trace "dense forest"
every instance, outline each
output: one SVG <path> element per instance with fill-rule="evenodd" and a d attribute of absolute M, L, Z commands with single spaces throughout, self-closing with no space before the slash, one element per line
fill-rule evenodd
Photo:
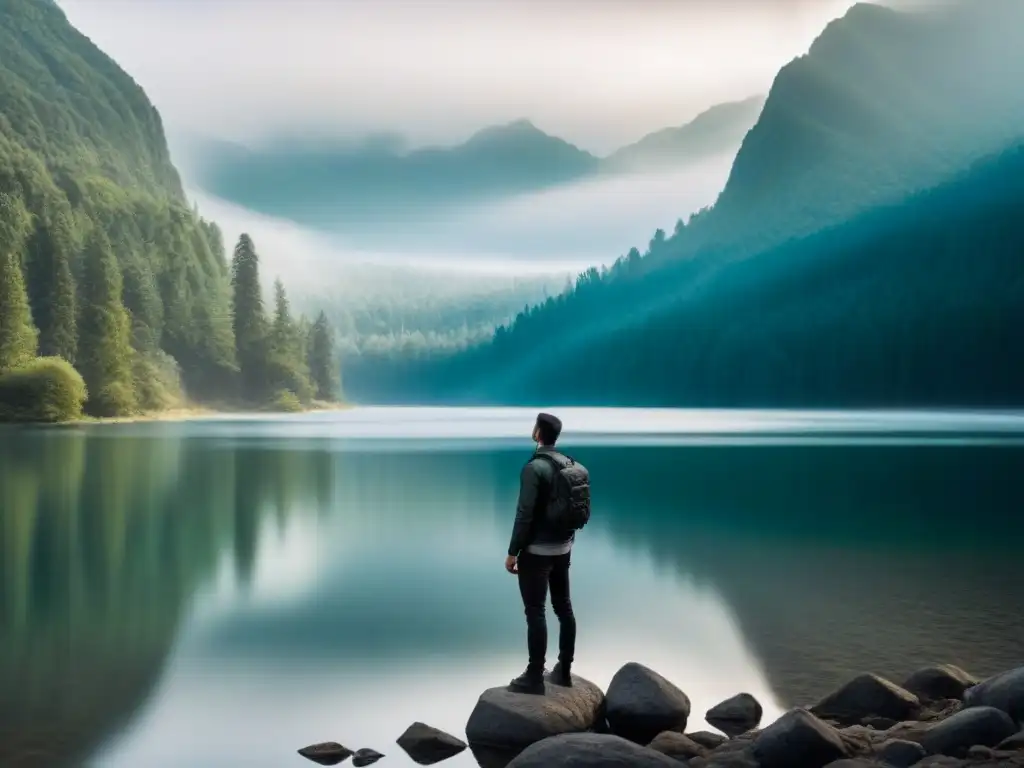
<path fill-rule="evenodd" d="M 757 123 L 743 142 L 725 189 L 715 205 L 679 223 L 671 234 L 658 230 L 643 253 L 635 248 L 608 269 L 590 269 L 563 295 L 528 308 L 489 342 L 460 355 L 418 355 L 399 361 L 362 355 L 346 373 L 349 394 L 360 400 L 455 402 L 566 402 L 660 404 L 895 404 L 1021 401 L 1018 346 L 1007 341 L 1021 310 L 1014 221 L 1022 198 L 1013 182 L 1019 150 L 991 158 L 1024 136 L 1024 95 L 1008 73 L 1024 71 L 1024 52 L 1016 42 L 1024 10 L 1018 3 L 995 0 L 910 14 L 862 3 L 826 28 L 808 53 L 780 70 Z"/>
<path fill-rule="evenodd" d="M 983 162 L 954 181 L 803 239 L 796 239 L 752 258 L 705 264 L 691 260 L 648 274 L 625 275 L 613 281 L 581 275 L 573 291 L 521 315 L 489 343 L 459 355 L 416 358 L 357 370 L 358 394 L 372 393 L 377 401 L 739 406 L 1019 405 L 1024 399 L 1024 161 L 1024 147 L 1018 147 Z"/>
<path fill-rule="evenodd" d="M 140 87 L 68 22 L 60 8 L 45 0 L 10 0 L 0 10 L 0 420 L 60 420 L 76 416 L 83 404 L 93 416 L 118 416 L 195 401 L 295 408 L 317 396 L 332 400 L 337 394 L 333 344 L 325 316 L 313 324 L 292 317 L 283 287 L 278 286 L 274 317 L 264 318 L 255 249 L 244 235 L 229 265 L 220 229 L 189 207 L 168 152 L 160 118 Z"/>

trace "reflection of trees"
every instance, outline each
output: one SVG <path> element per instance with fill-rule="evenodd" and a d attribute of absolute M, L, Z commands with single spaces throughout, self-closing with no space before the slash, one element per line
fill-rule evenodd
<path fill-rule="evenodd" d="M 270 512 L 283 520 L 297 504 L 331 497 L 331 466 L 328 454 L 299 451 L 220 450 L 191 441 L 112 436 L 110 432 L 49 432 L 6 435 L 0 442 L 0 763 L 6 767 L 77 765 L 131 716 L 156 683 L 190 595 L 213 575 L 223 551 L 233 551 L 240 574 L 250 576 L 261 519 Z"/>
<path fill-rule="evenodd" d="M 956 448 L 876 449 L 811 447 L 674 450 L 639 449 L 624 453 L 600 449 L 578 452 L 602 486 L 594 524 L 610 529 L 618 543 L 643 550 L 660 562 L 707 580 L 728 602 L 778 697 L 786 704 L 806 703 L 858 672 L 871 670 L 899 677 L 927 663 L 950 661 L 983 675 L 1019 664 L 1019 638 L 1024 636 L 1024 590 L 1018 577 L 1016 555 L 1024 539 L 1024 520 L 1014 514 L 1024 505 L 1024 489 L 1017 480 L 1023 452 L 1012 448 Z"/>

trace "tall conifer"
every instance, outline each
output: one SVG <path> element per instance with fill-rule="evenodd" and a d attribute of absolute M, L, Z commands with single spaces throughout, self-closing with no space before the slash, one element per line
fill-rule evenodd
<path fill-rule="evenodd" d="M 79 324 L 80 340 L 79 368 L 86 382 L 89 394 L 87 409 L 96 416 L 116 416 L 133 412 L 137 406 L 132 370 L 134 352 L 131 345 L 131 325 L 129 315 L 122 302 L 122 276 L 109 241 L 101 230 L 95 229 L 91 235 L 84 254 L 83 279 L 81 289 L 82 307 Z"/>
<path fill-rule="evenodd" d="M 0 192 L 0 372 L 23 365 L 31 361 L 37 353 L 38 333 L 33 324 L 21 260 L 19 252 L 30 220 L 28 213 L 21 201 Z"/>
<path fill-rule="evenodd" d="M 334 342 L 333 333 L 325 314 L 321 311 L 312 327 L 309 348 L 309 364 L 310 374 L 318 400 L 333 401 L 339 396 L 340 382 L 339 368 L 334 351 Z"/>

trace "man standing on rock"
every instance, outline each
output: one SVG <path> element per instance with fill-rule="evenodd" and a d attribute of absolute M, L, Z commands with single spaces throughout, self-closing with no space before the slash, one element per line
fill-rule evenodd
<path fill-rule="evenodd" d="M 589 475 L 584 466 L 554 449 L 562 428 L 561 420 L 551 414 L 539 413 L 531 436 L 538 447 L 521 472 L 521 483 L 516 516 L 505 566 L 508 572 L 517 576 L 526 616 L 529 663 L 525 672 L 510 683 L 508 690 L 521 693 L 543 694 L 545 689 L 544 673 L 547 648 L 546 603 L 549 586 L 553 609 L 559 621 L 559 658 L 548 680 L 555 685 L 572 686 L 571 669 L 575 652 L 576 624 L 570 597 L 569 574 L 571 552 L 576 532 L 586 524 L 590 515 Z"/>

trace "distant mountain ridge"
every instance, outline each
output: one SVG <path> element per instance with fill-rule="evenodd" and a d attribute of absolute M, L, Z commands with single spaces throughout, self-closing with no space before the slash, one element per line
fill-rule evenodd
<path fill-rule="evenodd" d="M 655 168 L 691 162 L 714 154 L 735 151 L 748 131 L 755 125 L 765 103 L 765 96 L 755 96 L 741 101 L 719 104 L 705 111 L 683 126 L 663 129 L 649 134 L 632 144 L 621 148 L 604 159 L 602 164 L 606 170 L 633 170 Z"/>
<path fill-rule="evenodd" d="M 220 142 L 205 142 L 194 152 L 199 185 L 210 193 L 265 214 L 287 217 L 308 225 L 322 226 L 334 223 L 368 225 L 383 221 L 429 216 L 437 209 L 543 190 L 607 173 L 611 174 L 679 166 L 716 153 L 736 150 L 744 133 L 755 123 L 763 99 L 759 97 L 714 107 L 683 126 L 657 132 L 602 159 L 542 130 L 526 119 L 482 129 L 462 143 L 451 147 L 430 147 L 404 151 L 396 137 L 379 137 L 352 144 L 276 144 L 259 151 Z"/>
<path fill-rule="evenodd" d="M 1017 365 L 1019 352 L 999 329 L 1000 313 L 1019 328 L 1019 263 L 1008 258 L 1019 235 L 1006 212 L 1021 208 L 1012 174 L 1021 172 L 1020 150 L 968 172 L 974 163 L 1024 141 L 1024 49 L 1017 43 L 1024 24 L 1024 3 L 993 0 L 910 13 L 862 3 L 828 26 L 806 54 L 780 70 L 757 122 L 745 137 L 720 200 L 669 235 L 656 231 L 644 256 L 636 248 L 607 270 L 592 269 L 580 276 L 574 291 L 524 311 L 488 345 L 451 361 L 437 361 L 435 385 L 417 384 L 416 396 L 443 400 L 445 393 L 468 395 L 465 381 L 445 380 L 443 372 L 473 361 L 471 368 L 507 379 L 508 386 L 475 388 L 473 396 L 492 403 L 519 396 L 592 403 L 695 404 L 724 401 L 809 403 L 831 387 L 832 402 L 935 399 L 937 391 L 978 402 L 978 384 L 943 369 L 940 329 L 955 340 L 962 371 L 985 371 L 1004 402 L 1024 401 Z M 884 358 L 899 370 L 898 351 L 904 351 L 918 369 L 893 383 L 875 369 L 859 392 L 834 381 L 835 370 L 800 367 L 802 355 L 822 356 L 857 382 L 845 348 L 816 333 L 815 322 L 827 325 L 875 363 Z M 362 361 L 349 380 L 355 392 L 402 392 L 408 381 L 430 382 L 431 363 L 392 366 Z M 886 236 L 867 238 L 857 217 L 885 208 Z M 769 294 L 761 264 L 769 264 L 774 280 L 794 286 L 780 302 Z M 991 216 L 978 203 L 988 182 L 1004 192 Z M 555 361 L 566 372 L 553 391 L 543 371 Z M 762 365 L 760 371 L 739 364 L 741 348 Z M 961 201 L 971 222 L 956 227 L 958 211 L 952 201 Z M 920 325 L 926 354 L 915 348 L 914 323 Z M 842 236 L 859 238 L 860 248 L 844 247 L 836 229 Z M 730 274 L 734 294 L 718 289 L 724 274 Z M 709 385 L 705 369 L 728 372 Z M 872 283 L 862 290 L 859 283 L 870 263 Z M 946 189 L 932 197 L 914 198 L 922 189 Z M 776 314 L 774 326 L 758 316 L 757 309 Z M 655 370 L 675 372 L 675 379 L 649 375 Z M 832 273 L 818 258 L 842 263 Z M 926 291 L 933 304 L 918 301 L 916 290 Z M 893 261 L 891 269 L 876 260 L 883 253 Z M 935 376 L 934 386 L 923 380 L 922 370 Z M 942 281 L 930 274 L 942 264 Z M 809 328 L 798 330 L 804 311 Z M 854 334 L 842 322 L 857 323 Z"/>

